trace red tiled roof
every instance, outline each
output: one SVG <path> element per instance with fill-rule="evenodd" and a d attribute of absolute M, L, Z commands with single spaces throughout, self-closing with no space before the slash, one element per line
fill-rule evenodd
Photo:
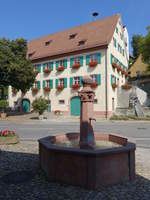
<path fill-rule="evenodd" d="M 84 49 L 86 49 L 99 46 L 104 46 L 109 44 L 112 38 L 115 28 L 117 22 L 120 17 L 120 15 L 118 14 L 116 15 L 99 20 L 94 21 L 87 24 L 81 25 L 64 31 L 55 33 L 38 39 L 32 40 L 28 43 L 28 55 L 31 54 L 29 59 L 34 60 L 39 59 L 41 58 L 54 56 L 66 53 L 73 52 Z M 70 40 L 70 35 L 73 35 L 71 34 L 76 34 L 75 38 L 71 39 Z M 83 45 L 79 45 L 79 41 L 83 41 L 84 40 L 85 41 Z M 46 45 L 44 44 L 49 41 L 51 43 Z"/>

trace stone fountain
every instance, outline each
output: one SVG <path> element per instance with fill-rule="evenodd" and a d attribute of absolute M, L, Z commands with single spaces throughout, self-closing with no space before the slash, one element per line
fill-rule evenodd
<path fill-rule="evenodd" d="M 50 181 L 54 181 L 61 182 L 73 185 L 76 185 L 90 189 L 95 189 L 100 186 L 105 185 L 121 183 L 126 181 L 130 181 L 134 180 L 135 176 L 135 151 L 136 147 L 135 144 L 130 142 L 125 138 L 112 134 L 94 133 L 93 127 L 93 123 L 95 119 L 93 117 L 93 103 L 95 94 L 94 93 L 90 86 L 92 81 L 90 77 L 83 77 L 83 89 L 79 93 L 81 101 L 80 128 L 80 133 L 76 133 L 74 132 L 65 134 L 58 136 L 51 136 L 43 138 L 39 140 L 39 149 L 40 165 L 43 170 Z"/>

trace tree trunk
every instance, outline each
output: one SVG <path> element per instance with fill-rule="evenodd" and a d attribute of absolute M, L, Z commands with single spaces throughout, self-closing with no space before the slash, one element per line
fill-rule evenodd
<path fill-rule="evenodd" d="M 25 94 L 21 91 L 20 104 L 20 112 L 24 111 L 22 109 L 22 102 L 24 95 Z"/>

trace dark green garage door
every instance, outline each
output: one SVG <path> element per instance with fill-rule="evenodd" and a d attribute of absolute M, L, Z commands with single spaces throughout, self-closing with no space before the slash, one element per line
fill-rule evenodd
<path fill-rule="evenodd" d="M 80 97 L 76 96 L 77 97 L 73 97 L 71 100 L 71 105 L 70 103 L 71 107 L 71 115 L 74 116 L 79 116 L 80 114 Z"/>

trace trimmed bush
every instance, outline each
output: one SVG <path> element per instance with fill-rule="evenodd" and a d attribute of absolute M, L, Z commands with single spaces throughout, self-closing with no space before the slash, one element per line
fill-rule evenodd
<path fill-rule="evenodd" d="M 35 99 L 32 104 L 33 110 L 38 113 L 40 114 L 38 115 L 42 115 L 47 108 L 47 100 L 41 97 L 36 99 Z"/>

